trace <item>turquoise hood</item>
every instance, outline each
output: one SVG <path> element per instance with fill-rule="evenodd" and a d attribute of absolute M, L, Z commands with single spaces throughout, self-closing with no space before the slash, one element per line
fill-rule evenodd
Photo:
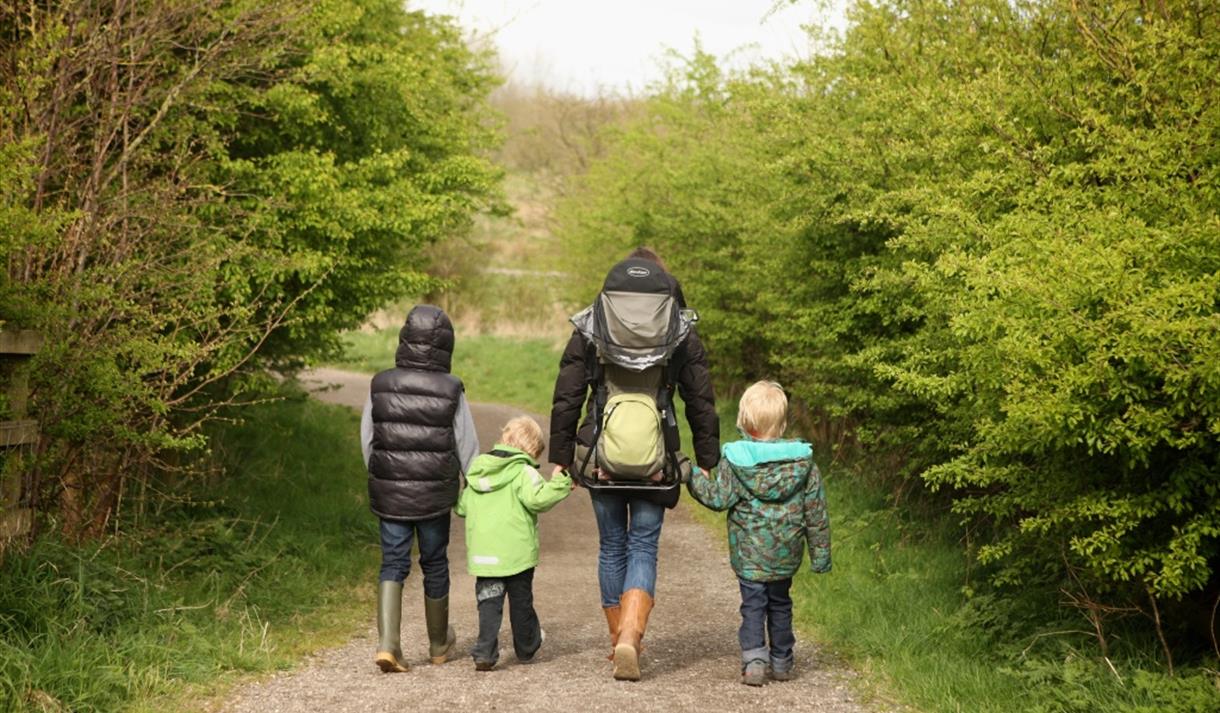
<path fill-rule="evenodd" d="M 812 447 L 808 442 L 797 440 L 783 440 L 763 441 L 747 439 L 730 443 L 724 446 L 723 455 L 729 462 L 737 481 L 753 495 L 764 502 L 779 502 L 787 500 L 804 488 L 809 475 L 812 461 Z M 777 467 L 783 465 L 790 465 L 794 461 L 801 463 L 794 475 L 792 468 Z"/>

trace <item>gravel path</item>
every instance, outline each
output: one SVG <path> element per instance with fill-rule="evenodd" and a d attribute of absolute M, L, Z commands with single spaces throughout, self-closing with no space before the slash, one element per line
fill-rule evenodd
<path fill-rule="evenodd" d="M 661 542 L 657 603 L 646 631 L 642 682 L 615 682 L 611 677 L 608 637 L 599 603 L 596 576 L 597 537 L 588 493 L 579 490 L 540 519 L 542 560 L 535 577 L 535 605 L 548 637 L 535 663 L 519 665 L 512 654 L 506 610 L 500 663 L 492 672 L 476 672 L 466 655 L 440 667 L 428 664 L 420 577 L 415 566 L 404 590 L 403 649 L 413 669 L 408 674 L 382 675 L 372 662 L 376 644 L 375 612 L 370 611 L 367 625 L 347 645 L 315 655 L 296 669 L 238 689 L 223 709 L 230 711 L 315 713 L 337 711 L 616 711 L 816 711 L 830 713 L 859 713 L 867 709 L 856 700 L 850 680 L 855 674 L 840 668 L 808 642 L 800 642 L 796 651 L 798 679 L 754 689 L 739 683 L 737 636 L 739 595 L 725 553 L 684 508 L 668 512 Z M 466 573 L 462 519 L 454 518 L 451 546 L 451 617 L 463 651 L 472 644 L 477 625 L 473 578 Z M 368 376 L 318 369 L 309 378 L 321 399 L 360 408 L 367 392 Z M 503 421 L 521 411 L 500 405 L 472 404 L 482 447 L 490 447 Z"/>

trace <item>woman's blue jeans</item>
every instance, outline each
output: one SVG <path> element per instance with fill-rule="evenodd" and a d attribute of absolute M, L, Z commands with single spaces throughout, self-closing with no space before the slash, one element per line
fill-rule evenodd
<path fill-rule="evenodd" d="M 665 508 L 648 500 L 619 494 L 593 492 L 591 498 L 598 525 L 599 541 L 598 577 L 603 607 L 618 606 L 622 592 L 637 588 L 645 590 L 650 596 L 655 596 L 658 545 L 664 517 Z"/>

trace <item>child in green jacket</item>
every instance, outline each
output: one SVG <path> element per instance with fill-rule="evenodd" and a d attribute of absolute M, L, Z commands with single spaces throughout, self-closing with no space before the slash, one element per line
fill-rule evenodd
<path fill-rule="evenodd" d="M 466 519 L 466 543 L 469 573 L 476 576 L 476 596 L 479 615 L 479 636 L 472 653 L 476 670 L 492 670 L 498 659 L 498 634 L 502 619 L 504 597 L 508 597 L 514 649 L 518 660 L 528 663 L 536 655 L 544 636 L 533 606 L 532 581 L 539 554 L 537 514 L 549 510 L 571 492 L 573 485 L 569 476 L 560 473 L 547 482 L 536 469 L 544 446 L 541 428 L 532 418 L 521 416 L 510 420 L 503 428 L 500 439 L 491 452 L 476 457 L 467 474 L 467 485 L 460 495 L 455 512 Z"/>
<path fill-rule="evenodd" d="M 793 576 L 800 567 L 807 543 L 813 572 L 823 573 L 831 570 L 829 522 L 820 472 L 812 458 L 812 447 L 805 441 L 781 439 L 787 424 L 787 398 L 778 383 L 763 380 L 750 386 L 741 398 L 737 424 L 745 439 L 724 445 L 721 460 L 713 472 L 700 471 L 691 475 L 687 488 L 701 504 L 718 511 L 726 510 L 731 565 L 738 577 L 742 599 L 739 641 L 742 651 L 742 681 L 748 685 L 763 685 L 769 675 L 776 680 L 789 680 L 793 675 L 795 639 L 792 624 L 792 600 L 789 593 Z"/>

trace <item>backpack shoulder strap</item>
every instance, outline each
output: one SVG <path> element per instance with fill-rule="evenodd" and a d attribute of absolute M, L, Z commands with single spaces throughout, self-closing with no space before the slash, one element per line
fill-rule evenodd
<path fill-rule="evenodd" d="M 604 367 L 598 354 L 596 344 L 591 340 L 586 340 L 584 362 L 587 388 L 592 390 L 593 396 L 591 417 L 593 425 L 592 441 L 583 461 L 579 466 L 577 473 L 586 473 L 588 465 L 596 448 L 601 435 L 602 427 L 602 414 L 605 408 L 607 399 L 607 388 L 605 384 L 605 378 Z"/>
<path fill-rule="evenodd" d="M 670 357 L 662 367 L 662 376 L 657 395 L 657 404 L 662 420 L 662 433 L 666 456 L 666 472 L 672 479 L 677 477 L 678 455 L 681 447 L 674 400 L 674 394 L 681 365 L 679 354 L 682 349 L 681 345 Z"/>
<path fill-rule="evenodd" d="M 584 363 L 586 382 L 590 388 L 595 388 L 604 378 L 604 370 L 597 352 L 596 344 L 591 340 L 585 339 Z"/>

